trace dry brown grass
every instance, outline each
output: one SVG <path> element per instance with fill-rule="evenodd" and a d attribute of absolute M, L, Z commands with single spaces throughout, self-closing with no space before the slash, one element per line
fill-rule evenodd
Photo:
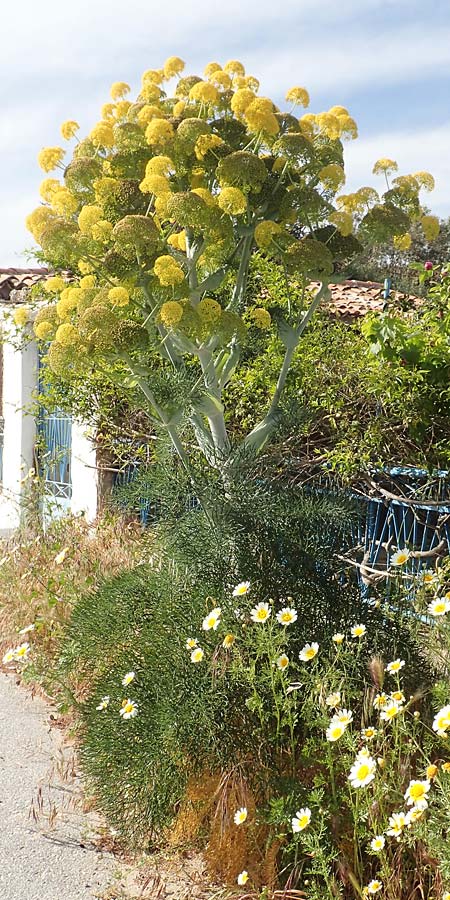
<path fill-rule="evenodd" d="M 45 534 L 40 530 L 21 531 L 2 543 L 0 549 L 0 660 L 7 649 L 29 639 L 29 635 L 19 636 L 19 630 L 30 624 L 36 624 L 32 639 L 33 647 L 50 660 L 54 652 L 61 627 L 67 620 L 73 605 L 80 593 L 95 586 L 105 576 L 111 576 L 132 567 L 142 559 L 150 537 L 142 534 L 141 528 L 118 517 L 105 516 L 92 526 L 81 517 L 68 517 L 53 523 Z M 58 555 L 63 554 L 65 559 L 58 561 Z"/>

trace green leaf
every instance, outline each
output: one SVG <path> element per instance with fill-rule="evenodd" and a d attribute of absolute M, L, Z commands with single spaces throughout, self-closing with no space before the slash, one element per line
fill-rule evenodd
<path fill-rule="evenodd" d="M 284 320 L 280 318 L 277 323 L 279 337 L 286 349 L 293 349 L 297 346 L 298 338 L 297 331 Z"/>

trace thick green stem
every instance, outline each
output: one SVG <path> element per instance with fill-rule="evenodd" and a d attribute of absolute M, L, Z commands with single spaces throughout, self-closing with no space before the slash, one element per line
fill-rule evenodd
<path fill-rule="evenodd" d="M 239 267 L 233 294 L 228 308 L 235 311 L 239 311 L 245 297 L 251 253 L 254 239 L 254 229 L 252 228 L 250 233 L 243 238 L 242 250 Z"/>

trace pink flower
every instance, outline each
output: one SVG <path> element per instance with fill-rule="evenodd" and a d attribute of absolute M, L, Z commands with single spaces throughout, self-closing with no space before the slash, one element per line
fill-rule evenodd
<path fill-rule="evenodd" d="M 426 261 L 424 264 L 424 269 L 427 271 L 429 271 L 433 269 L 433 263 L 430 261 Z"/>

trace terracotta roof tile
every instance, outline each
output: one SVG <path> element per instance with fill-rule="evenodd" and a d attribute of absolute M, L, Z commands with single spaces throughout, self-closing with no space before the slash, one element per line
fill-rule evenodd
<path fill-rule="evenodd" d="M 44 278 L 49 271 L 45 268 L 31 268 L 27 269 L 15 268 L 5 268 L 0 270 L 0 302 L 6 303 L 13 302 L 17 298 L 11 297 L 12 291 L 20 291 L 31 286 Z"/>

